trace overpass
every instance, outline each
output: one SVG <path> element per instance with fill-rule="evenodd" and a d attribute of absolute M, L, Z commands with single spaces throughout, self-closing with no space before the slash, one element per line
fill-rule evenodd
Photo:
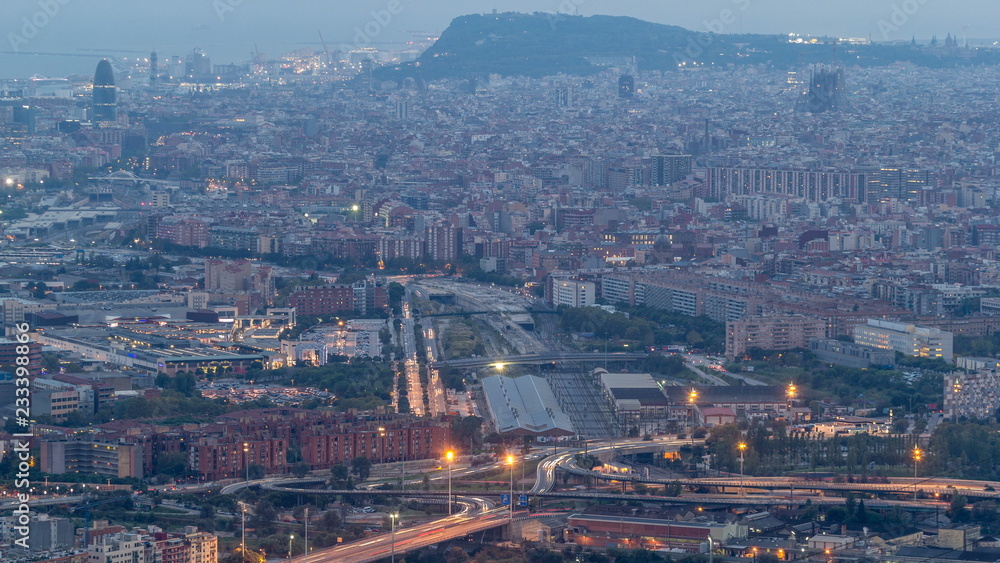
<path fill-rule="evenodd" d="M 485 315 L 496 314 L 504 314 L 509 312 L 493 310 L 478 310 L 474 311 L 463 311 L 453 312 L 431 313 L 424 313 L 418 316 L 425 318 L 448 317 L 465 317 Z M 561 313 L 555 310 L 535 309 L 527 309 L 523 313 L 533 314 L 560 315 Z"/>
<path fill-rule="evenodd" d="M 674 480 L 641 478 L 634 476 L 603 475 L 576 467 L 572 461 L 581 448 L 572 448 L 546 457 L 538 464 L 536 483 L 528 495 L 542 498 L 654 502 L 694 506 L 755 506 L 764 508 L 811 502 L 815 504 L 834 505 L 847 503 L 845 498 L 793 494 L 792 486 L 803 491 L 813 487 L 819 490 L 874 490 L 881 492 L 908 492 L 916 485 L 925 491 L 930 484 L 940 489 L 975 496 L 966 491 L 992 493 L 984 489 L 990 483 L 936 479 L 865 484 L 797 481 L 787 478 L 760 478 L 744 479 L 744 487 L 756 490 L 774 490 L 769 494 L 685 494 L 679 497 L 629 494 L 598 491 L 577 491 L 553 492 L 556 469 L 562 468 L 572 473 L 590 475 L 605 480 L 627 481 L 660 484 L 673 483 Z M 461 513 L 414 527 L 397 529 L 395 537 L 385 534 L 314 552 L 307 557 L 292 558 L 296 563 L 365 563 L 387 558 L 392 553 L 400 554 L 494 528 L 505 526 L 512 515 L 504 508 L 492 508 L 493 503 L 483 497 L 501 494 L 455 490 L 456 502 L 464 507 Z M 248 485 L 259 485 L 267 490 L 335 495 L 367 495 L 380 494 L 440 500 L 448 491 L 355 490 L 323 491 L 298 487 L 310 483 L 323 483 L 325 479 L 315 478 L 297 479 L 272 478 L 248 482 L 234 483 L 226 487 L 223 492 L 232 492 Z M 605 453 L 617 450 L 636 452 L 653 448 L 676 447 L 688 441 L 667 440 L 653 441 L 629 440 L 612 445 L 607 442 L 593 444 L 589 449 L 590 453 Z M 874 509 L 902 508 L 912 511 L 938 511 L 947 505 L 943 502 L 927 501 L 869 499 L 865 504 Z M 681 479 L 681 484 L 693 486 L 739 487 L 739 478 Z M 532 517 L 523 513 L 513 513 L 514 521 Z M 787 496 L 782 489 L 790 489 Z"/>
<path fill-rule="evenodd" d="M 888 483 L 856 483 L 808 480 L 794 477 L 739 477 L 684 479 L 668 479 L 645 477 L 638 475 L 607 474 L 578 467 L 570 454 L 563 454 L 548 464 L 552 471 L 557 468 L 579 476 L 588 476 L 599 480 L 660 485 L 677 483 L 686 487 L 712 487 L 722 489 L 748 489 L 770 491 L 796 491 L 839 492 L 864 492 L 876 494 L 898 494 L 911 495 L 918 492 L 947 495 L 960 494 L 968 498 L 987 499 L 1000 499 L 1000 483 L 981 481 L 935 478 L 912 479 L 908 478 L 894 478 Z M 641 444 L 634 443 L 615 449 L 632 451 L 628 453 L 642 453 Z M 554 482 L 554 477 L 546 477 L 544 482 Z M 651 449 L 657 443 L 647 443 Z M 606 447 L 592 451 L 607 451 Z"/>
<path fill-rule="evenodd" d="M 436 369 L 447 366 L 462 369 L 468 369 L 502 365 L 536 365 L 566 362 L 595 362 L 620 361 L 637 361 L 647 358 L 647 353 L 625 352 L 615 352 L 606 354 L 598 352 L 546 352 L 542 353 L 474 358 L 467 358 L 432 362 L 429 367 Z"/>

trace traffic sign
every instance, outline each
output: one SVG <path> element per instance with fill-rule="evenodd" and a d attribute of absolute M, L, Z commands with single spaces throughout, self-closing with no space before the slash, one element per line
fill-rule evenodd
<path fill-rule="evenodd" d="M 504 506 L 509 506 L 511 503 L 511 497 L 510 495 L 505 493 L 501 495 L 501 504 Z"/>
<path fill-rule="evenodd" d="M 523 507 L 527 507 L 528 505 L 528 496 L 525 494 L 520 494 L 518 502 L 518 506 Z"/>

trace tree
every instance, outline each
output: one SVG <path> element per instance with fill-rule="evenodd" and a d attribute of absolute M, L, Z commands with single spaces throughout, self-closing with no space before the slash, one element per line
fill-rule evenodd
<path fill-rule="evenodd" d="M 670 497 L 678 497 L 682 494 L 683 490 L 683 486 L 679 482 L 675 481 L 666 485 L 664 491 L 664 495 Z"/>
<path fill-rule="evenodd" d="M 181 452 L 174 452 L 172 453 L 165 453 L 158 456 L 156 463 L 156 473 L 173 477 L 182 477 L 186 475 L 188 462 L 187 455 Z"/>
<path fill-rule="evenodd" d="M 352 472 L 362 481 L 366 480 L 370 475 L 373 463 L 366 457 L 362 456 L 352 459 Z"/>
<path fill-rule="evenodd" d="M 309 465 L 303 462 L 299 462 L 294 464 L 292 468 L 292 474 L 298 478 L 302 478 L 306 476 L 309 471 Z"/>
<path fill-rule="evenodd" d="M 383 350 L 387 350 L 391 344 L 392 338 L 391 330 L 387 327 L 383 327 L 378 331 L 378 336 L 380 344 Z"/>
<path fill-rule="evenodd" d="M 466 563 L 471 560 L 468 554 L 464 550 L 457 546 L 452 546 L 445 554 L 445 563 Z"/>
<path fill-rule="evenodd" d="M 331 476 L 330 481 L 330 486 L 335 489 L 341 490 L 349 488 L 350 472 L 349 468 L 343 464 L 336 464 L 330 468 L 330 472 Z"/>
<path fill-rule="evenodd" d="M 403 285 L 396 282 L 390 282 L 387 287 L 388 300 L 390 308 L 397 314 L 401 307 L 402 300 L 405 295 L 405 288 Z"/>
<path fill-rule="evenodd" d="M 60 362 L 58 356 L 54 354 L 43 354 L 42 358 L 43 368 L 49 373 L 58 373 L 60 368 Z"/>
<path fill-rule="evenodd" d="M 254 509 L 253 515 L 249 523 L 255 528 L 259 530 L 266 530 L 269 534 L 274 528 L 274 521 L 277 517 L 277 510 L 271 502 L 267 500 L 260 500 Z"/>
<path fill-rule="evenodd" d="M 474 448 L 475 444 L 479 443 L 483 421 L 480 417 L 470 416 L 459 419 L 453 420 L 452 427 L 452 432 L 455 439 L 456 443 L 469 444 L 470 450 Z"/>

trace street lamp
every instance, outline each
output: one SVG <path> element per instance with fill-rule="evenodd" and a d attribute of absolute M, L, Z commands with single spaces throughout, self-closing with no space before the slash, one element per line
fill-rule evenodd
<path fill-rule="evenodd" d="M 793 382 L 788 385 L 787 393 L 789 404 L 789 411 L 793 406 L 793 405 L 797 390 L 797 388 Z"/>
<path fill-rule="evenodd" d="M 917 486 L 918 464 L 922 459 L 922 451 L 915 445 L 913 450 L 914 468 L 914 501 L 917 497 Z"/>
<path fill-rule="evenodd" d="M 391 513 L 389 515 L 391 523 L 391 563 L 394 563 L 395 547 L 395 526 L 396 522 L 399 517 L 399 513 Z"/>
<path fill-rule="evenodd" d="M 291 561 L 292 553 L 292 544 L 294 537 L 294 533 L 289 536 L 288 558 L 289 561 Z"/>
<path fill-rule="evenodd" d="M 245 560 L 246 542 L 246 533 L 245 520 L 246 506 L 241 500 L 238 503 L 241 509 L 242 530 L 241 551 L 241 561 Z"/>
<path fill-rule="evenodd" d="M 506 462 L 510 467 L 510 479 L 509 514 L 509 521 L 512 522 L 514 501 L 513 500 L 513 478 L 515 458 L 513 455 L 508 454 L 506 457 Z"/>
<path fill-rule="evenodd" d="M 744 468 L 745 452 L 747 448 L 747 444 L 743 442 L 738 443 L 738 448 L 740 452 L 740 496 L 744 496 L 744 487 L 743 483 L 744 475 Z"/>
<path fill-rule="evenodd" d="M 379 476 L 379 480 L 382 481 L 382 474 L 384 463 L 384 457 L 385 441 L 386 431 L 385 427 L 380 426 L 378 429 L 378 434 L 380 438 L 379 449 L 380 453 Z"/>
<path fill-rule="evenodd" d="M 698 396 L 697 392 L 693 387 L 690 391 L 688 396 L 689 400 L 689 407 L 690 413 L 689 417 L 690 425 L 690 431 L 691 435 L 690 437 L 692 447 L 694 444 L 693 432 L 694 430 L 694 414 L 695 402 Z"/>
<path fill-rule="evenodd" d="M 448 506 L 449 516 L 453 515 L 452 514 L 452 463 L 455 456 L 455 452 L 449 449 L 445 454 L 446 459 L 448 463 Z"/>
<path fill-rule="evenodd" d="M 243 457 L 243 461 L 245 468 L 245 479 L 248 484 L 249 480 L 249 466 L 247 460 L 249 449 L 249 445 L 246 441 L 243 444 L 243 451 L 244 455 Z"/>

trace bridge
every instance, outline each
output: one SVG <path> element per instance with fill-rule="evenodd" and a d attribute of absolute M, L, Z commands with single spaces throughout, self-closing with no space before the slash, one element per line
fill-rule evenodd
<path fill-rule="evenodd" d="M 493 310 L 479 310 L 475 311 L 460 311 L 456 312 L 426 313 L 419 315 L 425 318 L 448 317 L 462 317 L 477 316 L 495 314 L 505 314 L 505 312 Z M 560 311 L 541 309 L 526 309 L 523 313 L 531 314 L 560 315 Z M 522 312 L 515 311 L 514 314 Z"/>
<path fill-rule="evenodd" d="M 916 479 L 906 478 L 894 478 L 888 483 L 871 483 L 818 481 L 789 477 L 743 477 L 733 476 L 716 478 L 674 479 L 655 478 L 632 474 L 609 474 L 581 468 L 576 465 L 572 457 L 564 455 L 554 460 L 550 456 L 552 470 L 557 468 L 578 476 L 588 476 L 599 480 L 656 485 L 666 485 L 676 483 L 688 488 L 703 487 L 723 489 L 747 489 L 767 491 L 787 491 L 794 496 L 794 491 L 839 492 L 862 492 L 876 494 L 891 494 L 912 495 L 916 492 L 943 495 L 960 494 L 968 498 L 987 499 L 1000 499 L 1000 483 L 937 478 L 933 477 Z M 625 447 L 633 453 L 641 453 L 641 449 L 637 443 Z M 596 451 L 606 451 L 606 447 Z"/>
<path fill-rule="evenodd" d="M 144 183 L 148 183 L 172 185 L 177 185 L 177 181 L 172 181 L 140 177 L 129 171 L 119 170 L 112 173 L 101 176 L 88 177 L 88 180 L 108 182 L 120 182 L 137 184 Z"/>
<path fill-rule="evenodd" d="M 523 365 L 536 365 L 567 362 L 588 362 L 637 361 L 647 358 L 647 353 L 625 352 L 614 352 L 606 354 L 598 352 L 547 352 L 533 354 L 501 356 L 447 360 L 432 362 L 429 366 L 434 369 L 447 366 L 462 369 L 468 369 L 492 366 Z"/>

